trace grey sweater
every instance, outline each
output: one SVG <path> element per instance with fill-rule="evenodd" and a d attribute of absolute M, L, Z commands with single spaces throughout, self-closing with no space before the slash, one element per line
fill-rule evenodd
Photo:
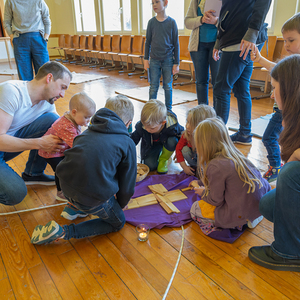
<path fill-rule="evenodd" d="M 233 228 L 237 226 L 244 225 L 248 220 L 252 221 L 261 215 L 259 211 L 259 202 L 262 196 L 271 189 L 269 183 L 263 178 L 258 170 L 249 162 L 248 166 L 251 170 L 262 183 L 260 190 L 256 182 L 256 188 L 254 193 L 247 193 L 248 187 L 239 177 L 234 165 L 233 161 L 222 156 L 219 156 L 209 162 L 207 169 L 207 175 L 209 183 L 209 195 L 202 197 L 202 200 L 216 207 L 215 212 L 215 223 L 217 227 L 226 228 Z"/>
<path fill-rule="evenodd" d="M 154 17 L 149 20 L 147 28 L 146 36 L 145 49 L 144 59 L 149 61 L 149 54 L 152 59 L 160 60 L 164 60 L 171 57 L 174 57 L 174 64 L 179 66 L 179 42 L 177 25 L 174 19 L 167 17 L 167 19 L 161 22 L 156 19 L 156 17 Z"/>
<path fill-rule="evenodd" d="M 15 38 L 16 37 L 23 33 L 32 32 L 40 32 L 44 37 L 44 33 L 50 34 L 51 28 L 51 23 L 48 6 L 43 0 L 6 0 L 4 14 L 4 27 L 8 34 L 9 35 L 13 34 Z"/>

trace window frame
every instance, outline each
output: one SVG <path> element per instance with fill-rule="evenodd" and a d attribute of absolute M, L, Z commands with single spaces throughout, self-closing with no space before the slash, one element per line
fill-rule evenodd
<path fill-rule="evenodd" d="M 105 23 L 103 12 L 103 1 L 109 1 L 107 0 L 97 0 L 100 2 L 99 9 L 99 13 L 101 21 L 101 34 L 112 34 L 110 35 L 116 34 L 123 35 L 123 34 L 127 35 L 131 35 L 133 30 L 132 25 L 133 24 L 132 19 L 132 0 L 130 0 L 131 12 L 131 30 L 124 30 L 124 26 L 123 9 L 123 0 L 119 0 L 119 9 L 121 9 L 120 18 L 121 26 L 121 30 L 119 31 L 105 31 L 104 21 Z"/>
<path fill-rule="evenodd" d="M 139 16 L 139 31 L 142 35 L 146 35 L 146 29 L 143 29 L 143 5 L 142 1 L 144 0 L 138 0 L 139 8 L 138 6 Z M 184 35 L 185 33 L 185 26 L 183 23 L 183 29 L 178 29 L 178 35 Z M 155 14 L 152 8 L 151 0 L 149 0 L 149 5 L 151 9 L 152 15 L 153 18 L 155 15 Z M 183 19 L 183 21 L 186 13 L 185 10 L 185 1 L 191 1 L 189 0 L 182 0 L 184 1 L 184 5 L 183 14 L 184 14 Z M 172 17 L 171 15 L 170 17 Z"/>
<path fill-rule="evenodd" d="M 79 31 L 77 29 L 77 22 L 75 5 L 74 0 L 72 2 L 74 21 L 74 31 L 79 35 L 97 35 L 97 33 L 101 31 L 101 29 L 99 25 L 100 23 L 99 17 L 99 13 L 96 12 L 99 11 L 98 0 L 94 0 L 95 17 L 96 29 L 95 31 L 83 31 L 85 30 Z M 81 2 L 85 0 L 78 0 L 79 2 L 80 10 L 81 10 L 80 14 L 82 14 L 82 6 Z M 83 19 L 81 15 L 80 19 L 81 21 L 81 26 L 83 30 Z"/>

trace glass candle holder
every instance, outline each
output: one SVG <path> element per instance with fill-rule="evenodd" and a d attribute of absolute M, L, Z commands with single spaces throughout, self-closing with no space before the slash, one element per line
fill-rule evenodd
<path fill-rule="evenodd" d="M 139 224 L 136 228 L 137 236 L 139 241 L 143 241 L 143 242 L 148 240 L 149 236 L 150 229 L 148 225 L 144 224 Z"/>

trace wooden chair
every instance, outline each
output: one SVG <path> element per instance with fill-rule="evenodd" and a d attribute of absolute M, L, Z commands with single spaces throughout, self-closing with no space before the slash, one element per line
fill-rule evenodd
<path fill-rule="evenodd" d="M 132 69 L 125 71 L 119 71 L 121 74 L 121 72 L 125 72 L 128 73 L 128 76 L 145 74 L 144 65 L 144 53 L 143 51 L 145 39 L 142 35 L 135 35 L 132 40 L 132 52 L 127 56 L 129 57 L 132 68 Z M 143 71 L 141 72 L 135 72 L 136 70 L 136 65 L 142 65 Z"/>
<path fill-rule="evenodd" d="M 79 44 L 79 48 L 75 50 L 75 55 L 76 64 L 83 64 L 85 61 L 85 52 L 83 51 L 87 50 L 87 36 L 85 35 L 81 35 L 79 40 L 80 40 Z M 81 58 L 78 60 L 77 61 L 76 57 L 77 57 Z"/>
<path fill-rule="evenodd" d="M 120 52 L 121 40 L 121 36 L 119 35 L 113 35 L 111 41 L 111 50 L 103 54 L 105 62 L 105 65 L 100 67 L 100 69 L 111 68 L 115 68 L 115 63 L 113 59 L 113 54 L 117 54 Z M 111 62 L 111 66 L 109 66 L 108 67 L 107 62 L 109 59 Z"/>
<path fill-rule="evenodd" d="M 58 46 L 53 47 L 49 47 L 49 49 L 57 50 L 60 56 L 60 58 L 59 59 L 55 59 L 55 61 L 62 61 L 63 59 L 63 54 L 62 56 L 63 49 L 65 46 L 65 36 L 64 34 L 60 34 L 58 40 Z"/>
<path fill-rule="evenodd" d="M 253 70 L 250 83 L 252 85 L 257 85 L 261 86 L 261 82 L 265 83 L 262 85 L 263 91 L 266 95 L 259 96 L 257 97 L 253 97 L 253 99 L 259 99 L 265 97 L 269 97 L 270 91 L 270 75 L 268 70 L 264 68 L 258 63 L 254 63 L 253 66 Z M 265 43 L 261 51 L 261 55 L 267 59 L 271 61 L 275 61 L 275 48 L 277 44 L 277 36 L 269 36 L 267 41 Z"/>
<path fill-rule="evenodd" d="M 121 37 L 121 41 L 120 52 L 109 52 L 108 54 L 112 55 L 111 56 L 112 61 L 113 61 L 115 66 L 112 68 L 107 69 L 110 71 L 113 70 L 118 70 L 122 69 L 123 70 L 125 65 L 127 65 L 127 60 L 128 56 L 131 52 L 131 43 L 132 39 L 131 35 L 124 35 Z M 119 66 L 117 66 L 116 67 L 115 62 L 119 62 Z"/>
<path fill-rule="evenodd" d="M 72 36 L 68 34 L 65 35 L 65 40 L 64 47 L 63 47 L 65 59 L 61 62 L 69 62 L 68 57 L 67 51 L 72 48 Z"/>
<path fill-rule="evenodd" d="M 92 63 L 92 61 L 91 61 L 89 56 L 88 55 L 92 50 L 93 52 L 94 46 L 94 35 L 89 35 L 87 39 L 87 49 L 85 49 L 83 50 L 83 54 L 85 58 L 85 63 L 82 64 L 82 66 L 90 66 Z"/>
<path fill-rule="evenodd" d="M 194 66 L 190 56 L 190 53 L 188 49 L 189 40 L 189 36 L 179 36 L 180 56 L 180 70 L 188 70 L 191 76 L 190 81 L 186 82 L 173 82 L 173 84 L 174 86 L 179 85 L 186 85 L 195 83 L 194 76 Z M 177 79 L 178 75 L 177 77 L 174 77 Z"/>
<path fill-rule="evenodd" d="M 104 35 L 102 39 L 102 48 L 99 52 L 98 50 L 97 56 L 98 60 L 100 58 L 102 61 L 103 62 L 101 66 L 105 66 L 107 63 L 105 59 L 104 55 L 111 51 L 111 39 L 112 39 L 111 35 Z"/>
<path fill-rule="evenodd" d="M 65 51 L 66 56 L 71 55 L 72 59 L 70 62 L 70 60 L 66 60 L 71 63 L 76 63 L 77 59 L 76 61 L 75 52 L 78 48 L 79 50 L 79 35 L 73 35 L 72 40 L 72 48 L 66 48 Z"/>
<path fill-rule="evenodd" d="M 86 54 L 90 58 L 91 64 L 89 67 L 92 68 L 96 68 L 94 67 L 100 66 L 100 64 L 98 56 L 97 57 L 98 53 L 102 50 L 102 37 L 101 35 L 97 35 L 94 40 L 94 45 L 93 50 L 92 50 Z"/>

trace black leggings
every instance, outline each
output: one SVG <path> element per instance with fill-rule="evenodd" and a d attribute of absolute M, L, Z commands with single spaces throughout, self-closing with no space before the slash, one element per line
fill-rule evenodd
<path fill-rule="evenodd" d="M 59 163 L 64 159 L 64 155 L 63 157 L 46 158 L 45 159 L 47 162 L 52 168 L 55 173 L 55 181 L 57 188 L 58 191 L 61 191 L 61 189 L 60 185 L 59 180 L 56 174 L 56 168 Z"/>

